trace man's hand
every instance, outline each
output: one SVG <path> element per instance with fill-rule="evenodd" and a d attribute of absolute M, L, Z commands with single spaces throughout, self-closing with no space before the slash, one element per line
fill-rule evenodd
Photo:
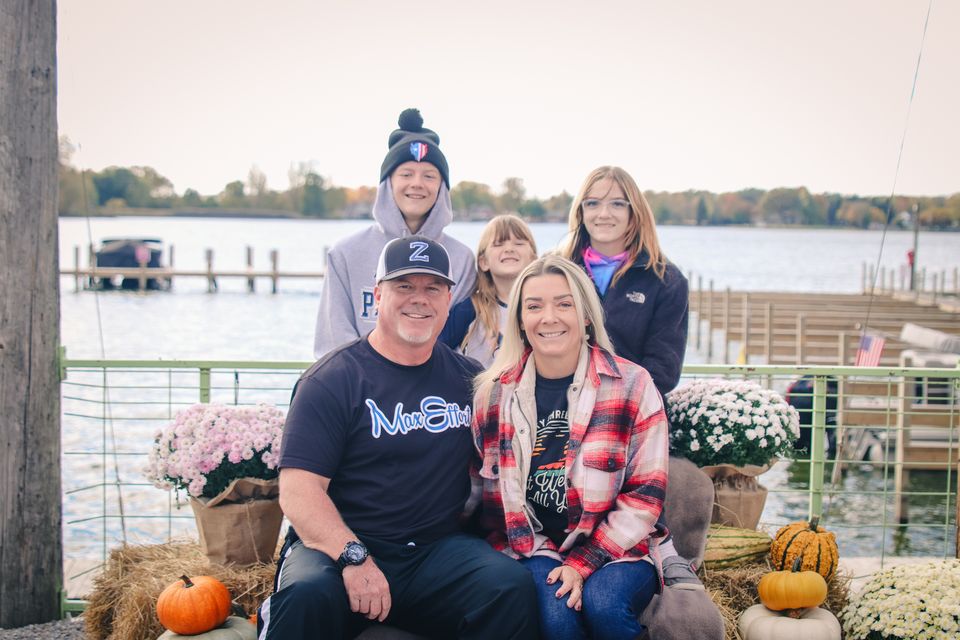
<path fill-rule="evenodd" d="M 352 611 L 362 614 L 369 619 L 383 622 L 388 616 L 392 603 L 389 585 L 384 575 L 374 562 L 372 558 L 368 557 L 363 564 L 356 566 L 347 565 L 341 573 Z"/>
<path fill-rule="evenodd" d="M 548 575 L 547 580 L 547 584 L 554 584 L 559 580 L 562 584 L 556 593 L 556 597 L 561 598 L 569 592 L 570 596 L 567 602 L 568 607 L 580 612 L 582 605 L 582 596 L 584 581 L 583 577 L 573 568 L 567 565 L 562 565 L 552 570 Z"/>

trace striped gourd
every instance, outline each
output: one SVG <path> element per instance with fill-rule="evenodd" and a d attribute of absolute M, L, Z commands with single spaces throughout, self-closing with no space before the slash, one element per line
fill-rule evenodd
<path fill-rule="evenodd" d="M 761 531 L 711 524 L 709 529 L 706 547 L 704 555 L 704 566 L 709 569 L 720 569 L 733 567 L 761 560 L 769 553 L 772 540 L 768 534 Z"/>
<path fill-rule="evenodd" d="M 837 570 L 839 556 L 837 544 L 834 533 L 819 527 L 819 516 L 815 516 L 810 522 L 801 521 L 792 523 L 781 528 L 777 533 L 770 550 L 771 562 L 776 570 L 788 569 L 793 566 L 795 558 L 802 557 L 801 569 L 815 571 L 828 580 Z"/>

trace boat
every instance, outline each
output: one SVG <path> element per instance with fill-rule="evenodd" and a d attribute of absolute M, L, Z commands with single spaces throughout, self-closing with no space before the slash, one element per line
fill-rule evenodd
<path fill-rule="evenodd" d="M 95 254 L 97 268 L 105 268 L 129 270 L 124 272 L 103 276 L 91 276 L 89 280 L 89 288 L 103 290 L 140 290 L 142 286 L 147 290 L 168 290 L 170 286 L 170 278 L 143 277 L 135 271 L 143 267 L 150 269 L 160 269 L 164 267 L 162 260 L 163 248 L 162 240 L 155 238 L 104 238 Z"/>

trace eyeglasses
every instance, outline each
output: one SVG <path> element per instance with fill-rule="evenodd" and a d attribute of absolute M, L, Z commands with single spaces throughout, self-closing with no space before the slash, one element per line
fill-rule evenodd
<path fill-rule="evenodd" d="M 582 201 L 581 205 L 584 211 L 588 211 L 595 212 L 600 210 L 603 206 L 607 206 L 612 212 L 625 212 L 629 209 L 630 204 L 627 200 L 619 199 L 604 200 L 589 198 Z"/>

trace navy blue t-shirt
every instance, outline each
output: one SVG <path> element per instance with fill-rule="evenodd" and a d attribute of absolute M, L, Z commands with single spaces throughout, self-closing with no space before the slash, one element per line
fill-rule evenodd
<path fill-rule="evenodd" d="M 526 496 L 543 528 L 542 532 L 559 544 L 566 537 L 565 530 L 568 526 L 566 494 L 566 465 L 565 461 L 569 438 L 568 406 L 567 391 L 573 380 L 573 375 L 558 379 L 544 378 L 537 374 L 535 392 L 537 412 L 537 431 L 531 457 L 530 473 L 527 479 Z"/>
<path fill-rule="evenodd" d="M 477 363 L 438 343 L 429 361 L 419 366 L 406 366 L 394 363 L 376 352 L 364 337 L 324 357 L 300 378 L 286 421 L 279 466 L 306 470 L 330 478 L 329 494 L 345 522 L 357 535 L 390 541 L 426 543 L 454 532 L 470 490 L 468 468 L 473 451 L 470 429 L 472 413 L 472 378 L 481 370 Z"/>

